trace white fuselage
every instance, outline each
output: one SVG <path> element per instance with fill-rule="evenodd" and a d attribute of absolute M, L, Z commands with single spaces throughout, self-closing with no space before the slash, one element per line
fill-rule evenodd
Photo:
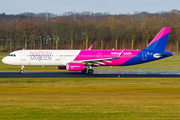
<path fill-rule="evenodd" d="M 15 65 L 20 66 L 18 65 L 31 66 L 62 66 L 60 65 L 64 66 L 68 63 L 74 60 L 77 55 L 79 54 L 80 50 L 18 50 L 13 52 L 8 56 L 3 59 L 3 62 L 8 64 L 11 65 Z"/>

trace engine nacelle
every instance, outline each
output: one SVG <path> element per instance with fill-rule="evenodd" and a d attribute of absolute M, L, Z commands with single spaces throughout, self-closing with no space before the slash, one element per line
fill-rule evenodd
<path fill-rule="evenodd" d="M 58 69 L 62 70 L 66 70 L 66 66 L 57 66 Z"/>
<path fill-rule="evenodd" d="M 71 71 L 80 71 L 84 70 L 85 67 L 84 64 L 76 63 L 67 63 L 66 68 L 66 70 Z"/>

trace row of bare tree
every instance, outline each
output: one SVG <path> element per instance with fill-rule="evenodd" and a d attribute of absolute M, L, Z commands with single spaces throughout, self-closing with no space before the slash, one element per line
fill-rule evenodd
<path fill-rule="evenodd" d="M 24 48 L 27 49 L 87 49 L 92 44 L 94 45 L 93 49 L 121 49 L 125 48 L 132 49 L 141 49 L 145 48 L 148 44 L 159 31 L 163 27 L 169 26 L 171 29 L 167 45 L 166 50 L 175 52 L 179 52 L 180 28 L 180 10 L 173 10 L 169 12 L 158 14 L 146 14 L 140 13 L 133 15 L 106 15 L 106 17 L 100 17 L 96 16 L 93 18 L 89 19 L 86 17 L 81 16 L 81 17 L 72 18 L 67 16 L 63 16 L 48 18 L 38 18 L 38 17 L 31 19 L 14 18 L 8 22 L 4 22 L 0 21 L 0 50 L 5 51 L 11 51 Z"/>

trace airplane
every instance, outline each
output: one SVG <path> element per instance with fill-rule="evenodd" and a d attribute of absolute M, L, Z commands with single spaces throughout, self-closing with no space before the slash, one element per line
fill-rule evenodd
<path fill-rule="evenodd" d="M 94 72 L 95 71 L 91 68 L 93 67 L 104 66 L 123 66 L 139 64 L 148 62 L 165 58 L 174 55 L 170 52 L 165 52 L 165 49 L 168 37 L 170 31 L 170 27 L 163 27 L 159 32 L 149 44 L 147 47 L 141 50 L 126 50 L 126 48 L 122 50 L 92 50 L 93 45 L 87 50 L 19 50 L 12 52 L 7 56 L 2 59 L 2 62 L 5 64 L 12 65 L 21 66 L 21 70 L 20 73 L 23 74 L 24 72 L 24 66 L 57 66 L 57 68 L 61 70 L 76 71 L 81 71 L 82 73 L 86 73 L 93 74 Z"/>

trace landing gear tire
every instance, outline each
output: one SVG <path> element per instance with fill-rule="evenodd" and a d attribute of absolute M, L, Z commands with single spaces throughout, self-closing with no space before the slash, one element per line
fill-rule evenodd
<path fill-rule="evenodd" d="M 93 69 L 89 69 L 88 72 L 88 74 L 93 74 L 94 72 L 94 70 Z"/>
<path fill-rule="evenodd" d="M 23 74 L 24 73 L 23 68 L 24 70 L 24 64 L 23 66 L 22 64 L 20 73 Z"/>
<path fill-rule="evenodd" d="M 84 73 L 82 74 L 85 74 L 87 72 L 87 68 L 86 68 L 80 72 Z"/>
<path fill-rule="evenodd" d="M 19 72 L 22 74 L 25 72 L 22 70 Z"/>

